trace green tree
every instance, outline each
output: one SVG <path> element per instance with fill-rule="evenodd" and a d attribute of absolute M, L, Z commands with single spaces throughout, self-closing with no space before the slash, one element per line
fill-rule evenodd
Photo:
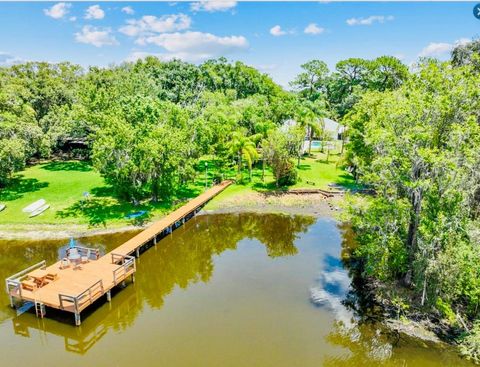
<path fill-rule="evenodd" d="M 275 182 L 277 187 L 294 184 L 297 179 L 297 173 L 294 165 L 291 160 L 291 149 L 288 135 L 278 129 L 269 131 L 268 138 L 262 141 L 262 150 L 268 163 L 271 167 L 275 178 Z"/>
<path fill-rule="evenodd" d="M 322 94 L 326 92 L 326 87 L 329 70 L 325 62 L 318 60 L 312 60 L 300 66 L 304 70 L 289 84 L 304 98 L 313 102 L 322 97 Z"/>
<path fill-rule="evenodd" d="M 259 157 L 255 143 L 252 139 L 252 137 L 246 137 L 245 132 L 240 130 L 233 133 L 232 138 L 229 144 L 229 149 L 232 156 L 236 158 L 237 162 L 237 169 L 241 180 L 242 178 L 241 173 L 244 160 L 247 164 L 249 171 L 249 179 L 252 180 L 252 168 L 253 164 Z"/>
<path fill-rule="evenodd" d="M 470 227 L 475 214 L 473 210 L 474 195 L 479 185 L 478 170 L 480 159 L 480 128 L 477 121 L 479 105 L 478 90 L 479 79 L 470 66 L 451 69 L 450 64 L 429 60 L 420 65 L 419 71 L 395 91 L 366 93 L 347 119 L 352 130 L 350 150 L 361 180 L 375 190 L 376 196 L 365 203 L 356 203 L 350 206 L 351 217 L 361 245 L 356 253 L 364 260 L 366 273 L 383 280 L 402 279 L 406 285 L 413 287 L 420 303 L 434 307 L 439 296 L 450 305 L 457 305 L 455 312 L 461 312 L 458 305 L 463 303 L 473 310 L 478 302 L 478 293 L 471 290 L 478 281 L 478 275 L 468 277 L 460 276 L 458 269 L 468 270 L 461 258 L 468 257 L 476 263 L 476 245 Z M 452 278 L 444 274 L 458 274 Z"/>

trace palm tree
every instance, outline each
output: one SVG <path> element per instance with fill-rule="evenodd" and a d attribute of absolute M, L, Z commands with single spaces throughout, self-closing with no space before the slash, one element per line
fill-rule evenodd
<path fill-rule="evenodd" d="M 251 181 L 252 177 L 252 168 L 253 164 L 258 158 L 258 154 L 255 143 L 253 138 L 257 136 L 247 137 L 243 131 L 237 131 L 233 133 L 229 148 L 230 152 L 233 156 L 237 158 L 238 172 L 241 176 L 243 161 L 246 161 L 248 166 L 249 172 L 249 177 Z"/>
<path fill-rule="evenodd" d="M 309 141 L 309 145 L 308 154 L 311 155 L 311 150 L 312 142 L 314 134 L 321 137 L 322 139 L 325 131 L 325 123 L 323 118 L 326 117 L 327 106 L 326 105 L 327 102 L 322 99 L 318 99 L 318 100 L 314 102 L 306 101 L 301 102 L 297 111 L 297 118 L 299 125 L 307 130 L 307 134 Z M 322 147 L 323 150 L 323 144 Z"/>
<path fill-rule="evenodd" d="M 311 155 L 311 150 L 312 142 L 314 134 L 320 135 L 322 131 L 322 127 L 323 119 L 321 119 L 322 123 L 320 123 L 312 109 L 308 106 L 304 104 L 299 106 L 296 115 L 296 121 L 298 125 L 307 131 L 307 135 L 309 140 L 309 145 L 308 154 Z M 300 161 L 301 151 L 302 147 L 299 147 L 298 158 L 298 166 L 300 166 Z"/>

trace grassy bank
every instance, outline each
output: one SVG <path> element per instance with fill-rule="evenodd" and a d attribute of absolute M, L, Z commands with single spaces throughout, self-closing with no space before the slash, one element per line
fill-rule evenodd
<path fill-rule="evenodd" d="M 347 189 L 353 189 L 357 187 L 353 178 L 340 164 L 340 153 L 337 151 L 329 155 L 328 160 L 326 154 L 319 152 L 313 152 L 311 157 L 302 157 L 298 171 L 299 181 L 291 188 L 311 188 L 330 189 L 329 185 L 333 184 L 341 186 Z M 262 180 L 262 169 L 258 167 L 253 169 L 252 180 L 245 179 L 243 185 L 232 185 L 207 204 L 205 209 L 210 210 L 216 210 L 222 207 L 223 203 L 227 201 L 231 202 L 237 200 L 240 204 L 243 197 L 251 193 L 265 193 L 277 189 L 273 175 L 271 171 L 267 169 L 264 180 Z"/>
<path fill-rule="evenodd" d="M 199 163 L 196 181 L 179 190 L 177 196 L 156 204 L 146 199 L 138 207 L 116 197 L 111 187 L 107 185 L 99 173 L 94 170 L 89 163 L 76 161 L 62 162 L 51 162 L 32 166 L 17 174 L 10 185 L 0 191 L 0 203 L 5 203 L 7 207 L 0 215 L 0 228 L 19 232 L 23 228 L 41 228 L 45 225 L 55 225 L 63 229 L 74 226 L 78 228 L 114 228 L 137 224 L 133 221 L 125 218 L 127 214 L 141 210 L 148 211 L 150 220 L 158 218 L 179 206 L 187 200 L 198 195 L 205 189 L 205 181 L 210 186 L 219 173 L 214 160 L 207 157 Z M 327 163 L 325 154 L 315 152 L 314 156 L 302 159 L 299 169 L 299 181 L 294 187 L 314 187 L 326 189 L 331 182 L 348 187 L 353 187 L 354 183 L 351 177 L 341 168 L 336 165 L 340 155 L 331 154 Z M 208 204 L 206 209 L 218 209 L 225 200 L 242 202 L 242 197 L 251 193 L 265 193 L 276 189 L 272 172 L 267 169 L 263 178 L 260 164 L 253 169 L 251 181 L 247 170 L 243 172 L 244 179 L 242 183 L 231 186 Z M 45 199 L 50 206 L 48 210 L 35 218 L 29 218 L 27 213 L 23 213 L 21 209 L 40 199 Z M 224 172 L 224 178 L 233 178 L 238 174 L 233 168 Z M 209 164 L 205 171 L 205 163 Z"/>
<path fill-rule="evenodd" d="M 10 226 L 19 229 L 24 225 L 30 226 L 48 224 L 54 224 L 64 228 L 70 225 L 82 225 L 86 227 L 119 227 L 134 224 L 132 220 L 124 219 L 127 214 L 144 209 L 153 217 L 161 216 L 180 204 L 180 198 L 173 198 L 169 201 L 158 203 L 146 201 L 137 206 L 116 197 L 111 187 L 107 185 L 102 177 L 87 162 L 69 161 L 67 162 L 52 162 L 29 167 L 18 174 L 7 188 L 0 190 L 0 202 L 7 205 L 6 209 L 0 213 L 0 225 Z M 21 212 L 23 208 L 40 199 L 44 199 L 51 207 L 39 216 L 29 218 L 28 214 Z M 199 194 L 204 187 L 193 184 L 188 187 L 180 190 L 178 196 L 185 200 Z"/>

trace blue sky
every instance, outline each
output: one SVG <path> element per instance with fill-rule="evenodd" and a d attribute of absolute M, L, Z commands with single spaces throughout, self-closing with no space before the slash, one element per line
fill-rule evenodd
<path fill-rule="evenodd" d="M 153 54 L 163 59 L 175 57 L 197 63 L 207 58 L 224 56 L 232 60 L 240 60 L 270 74 L 279 84 L 286 85 L 299 72 L 301 64 L 314 58 L 323 60 L 333 69 L 337 61 L 350 57 L 373 58 L 385 54 L 397 56 L 409 65 L 422 55 L 446 58 L 453 44 L 480 36 L 480 21 L 473 16 L 473 2 L 240 2 L 225 0 L 221 1 L 182 2 L 0 2 L 0 64 L 9 64 L 25 60 L 70 61 L 84 66 L 97 65 L 104 66 Z"/>

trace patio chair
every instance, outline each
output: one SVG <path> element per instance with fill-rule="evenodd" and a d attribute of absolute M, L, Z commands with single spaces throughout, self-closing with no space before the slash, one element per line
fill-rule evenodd
<path fill-rule="evenodd" d="M 69 267 L 70 267 L 70 262 L 68 258 L 64 258 L 61 260 L 60 267 L 61 269 L 65 269 Z"/>
<path fill-rule="evenodd" d="M 53 273 L 49 273 L 46 275 L 46 279 L 50 281 L 54 281 L 58 279 L 58 275 L 59 274 L 51 272 Z"/>
<path fill-rule="evenodd" d="M 33 281 L 29 279 L 21 282 L 22 289 L 29 291 L 33 291 L 32 292 L 37 289 L 37 284 Z"/>
<path fill-rule="evenodd" d="M 86 253 L 86 255 L 81 257 L 81 263 L 88 263 L 90 260 L 91 255 L 91 251 L 89 248 Z"/>

